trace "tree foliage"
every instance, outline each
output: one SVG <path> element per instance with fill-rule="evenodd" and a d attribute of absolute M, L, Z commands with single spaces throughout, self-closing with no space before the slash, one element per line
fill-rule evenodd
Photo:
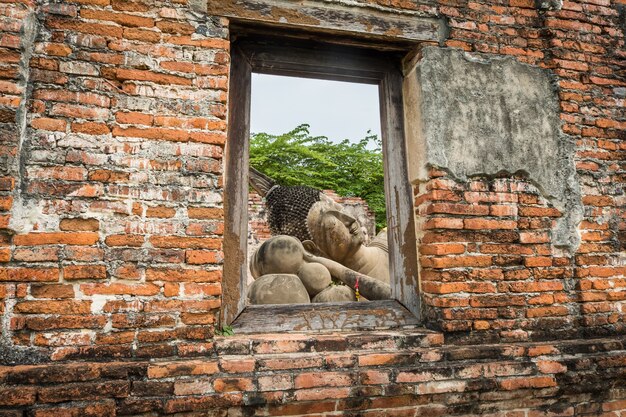
<path fill-rule="evenodd" d="M 358 142 L 352 143 L 346 140 L 335 144 L 325 136 L 311 136 L 308 124 L 302 124 L 291 131 L 281 135 L 272 135 L 264 133 L 253 134 L 250 143 L 250 164 L 275 180 L 281 185 L 305 185 L 320 189 L 331 189 L 341 196 L 364 198 L 375 215 L 377 230 L 386 226 L 386 216 L 384 190 L 384 177 L 381 140 L 375 135 L 369 134 Z M 368 144 L 374 144 L 374 149 L 368 149 Z"/>

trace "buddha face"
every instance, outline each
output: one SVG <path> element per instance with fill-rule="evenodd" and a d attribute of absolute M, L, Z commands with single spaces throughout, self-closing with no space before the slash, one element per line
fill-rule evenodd
<path fill-rule="evenodd" d="M 363 245 L 365 238 L 362 228 L 358 221 L 353 217 L 347 214 L 342 211 L 343 207 L 324 195 L 323 194 L 321 200 L 313 205 L 309 212 L 307 219 L 307 225 L 313 241 L 329 258 L 339 262 L 344 261 L 347 257 L 351 256 Z"/>

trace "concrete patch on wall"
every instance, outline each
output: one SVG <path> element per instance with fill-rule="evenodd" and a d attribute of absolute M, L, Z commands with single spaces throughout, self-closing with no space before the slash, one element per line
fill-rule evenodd
<path fill-rule="evenodd" d="M 573 159 L 575 142 L 562 133 L 556 88 L 547 71 L 520 63 L 512 58 L 470 54 L 455 50 L 429 47 L 424 49 L 422 58 L 407 78 L 405 88 L 407 95 L 406 113 L 409 148 L 415 160 L 411 161 L 410 173 L 412 182 L 426 181 L 426 167 L 437 167 L 446 170 L 459 179 L 478 176 L 493 176 L 505 174 L 524 174 L 563 215 L 558 222 L 553 241 L 556 246 L 573 249 L 579 245 L 577 226 L 582 216 L 582 203 Z"/>

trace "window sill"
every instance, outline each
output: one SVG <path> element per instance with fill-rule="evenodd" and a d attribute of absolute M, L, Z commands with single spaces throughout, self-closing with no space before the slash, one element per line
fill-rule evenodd
<path fill-rule="evenodd" d="M 384 300 L 365 302 L 278 305 L 257 305 L 247 306 L 233 322 L 231 326 L 236 334 L 272 333 L 277 332 L 303 332 L 348 331 L 404 329 L 416 329 L 420 324 L 417 318 L 396 300 Z"/>

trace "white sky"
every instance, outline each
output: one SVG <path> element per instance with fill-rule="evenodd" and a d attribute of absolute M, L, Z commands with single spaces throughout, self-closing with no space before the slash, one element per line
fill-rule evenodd
<path fill-rule="evenodd" d="M 251 133 L 263 132 L 271 134 L 280 134 L 288 132 L 300 124 L 305 123 L 310 124 L 310 133 L 314 136 L 325 136 L 336 142 L 346 139 L 357 141 L 365 137 L 369 129 L 380 137 L 380 119 L 378 93 L 378 86 L 373 85 L 260 74 L 252 74 L 251 125 Z"/>

